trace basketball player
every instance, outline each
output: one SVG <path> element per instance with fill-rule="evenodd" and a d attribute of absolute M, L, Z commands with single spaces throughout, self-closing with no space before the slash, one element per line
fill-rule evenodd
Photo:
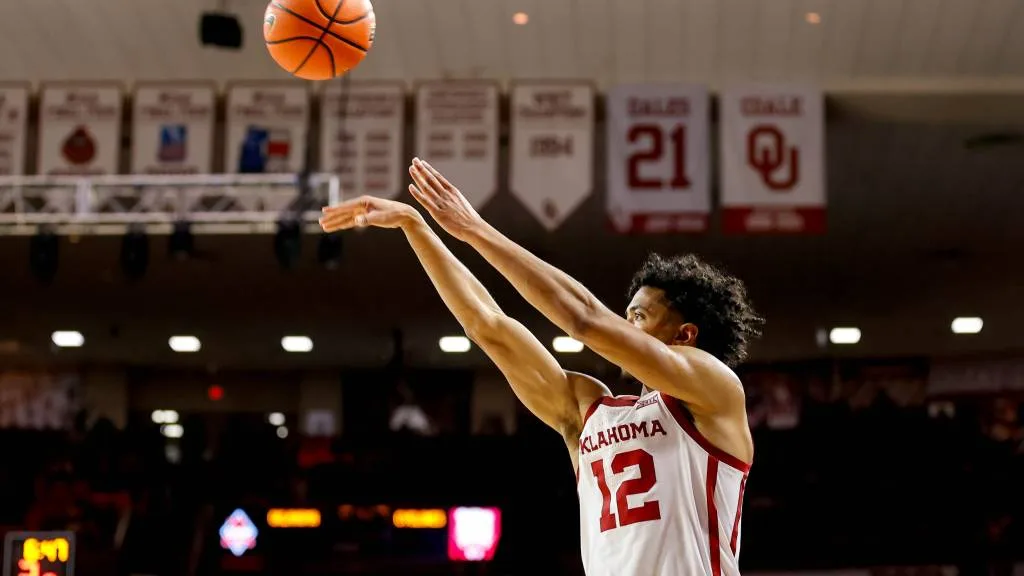
<path fill-rule="evenodd" d="M 515 350 L 513 361 L 522 365 L 544 358 L 529 387 L 512 382 L 517 394 L 532 412 L 561 434 L 568 447 L 578 480 L 583 563 L 589 576 L 738 575 L 742 494 L 754 449 L 746 420 L 743 389 L 729 366 L 743 360 L 748 339 L 757 334 L 761 320 L 751 309 L 742 283 L 691 256 L 667 260 L 653 256 L 635 276 L 625 320 L 610 311 L 580 284 L 512 242 L 484 222 L 458 190 L 428 164 L 415 160 L 409 170 L 415 182 L 409 191 L 447 232 L 473 246 L 512 283 L 529 302 L 563 330 L 623 369 L 643 385 L 641 396 L 612 397 L 604 385 L 586 376 L 562 372 L 531 346 L 521 358 Z M 323 226 L 328 230 L 387 221 L 386 213 L 375 215 L 374 200 L 363 200 L 327 210 Z M 517 346 L 511 339 L 504 346 Z"/>

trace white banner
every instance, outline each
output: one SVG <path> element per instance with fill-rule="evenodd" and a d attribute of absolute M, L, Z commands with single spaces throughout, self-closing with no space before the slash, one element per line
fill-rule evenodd
<path fill-rule="evenodd" d="M 304 83 L 267 83 L 263 84 L 239 84 L 230 86 L 226 104 L 225 173 L 298 173 L 304 169 L 310 108 L 309 93 Z"/>
<path fill-rule="evenodd" d="M 38 173 L 45 175 L 97 175 L 117 173 L 121 146 L 121 128 L 123 99 L 122 88 L 117 84 L 62 84 L 43 87 L 39 116 L 38 161 Z"/>
<path fill-rule="evenodd" d="M 212 152 L 216 102 L 214 85 L 205 83 L 187 84 L 141 84 L 137 86 L 134 97 L 132 121 L 132 172 L 147 174 L 203 174 L 212 172 Z"/>
<path fill-rule="evenodd" d="M 680 84 L 618 85 L 608 92 L 606 122 L 607 209 L 612 226 L 620 233 L 702 232 L 706 230 L 711 206 L 709 176 L 709 97 L 706 87 Z"/>
<path fill-rule="evenodd" d="M 594 94 L 592 84 L 577 82 L 518 83 L 512 87 L 511 98 L 511 191 L 548 230 L 554 230 L 591 194 L 593 187 L 593 171 Z"/>
<path fill-rule="evenodd" d="M 455 82 L 430 82 L 419 85 L 417 90 L 416 145 L 417 156 L 429 162 L 460 190 L 475 208 L 480 208 L 497 192 L 498 144 L 498 88 L 495 83 L 483 81 L 459 81 Z"/>
<path fill-rule="evenodd" d="M 320 169 L 338 175 L 341 179 L 342 192 L 346 197 L 367 194 L 379 197 L 394 198 L 402 191 L 403 169 L 407 164 L 404 157 L 405 103 L 404 87 L 399 83 L 374 83 L 341 85 L 335 82 L 328 85 L 321 96 L 320 137 Z"/>
<path fill-rule="evenodd" d="M 15 176 L 24 174 L 29 89 L 29 85 L 2 85 L 0 89 L 0 176 Z"/>
<path fill-rule="evenodd" d="M 729 89 L 723 93 L 720 105 L 723 230 L 727 233 L 823 233 L 825 228 L 824 96 L 820 89 L 800 86 L 767 86 L 753 85 Z"/>

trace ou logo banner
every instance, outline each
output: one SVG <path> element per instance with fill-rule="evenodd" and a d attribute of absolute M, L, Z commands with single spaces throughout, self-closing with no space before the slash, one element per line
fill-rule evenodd
<path fill-rule="evenodd" d="M 745 85 L 726 90 L 721 97 L 721 130 L 720 145 L 722 228 L 726 234 L 817 234 L 825 232 L 826 214 L 824 97 L 820 89 L 798 85 Z"/>
<path fill-rule="evenodd" d="M 770 190 L 778 192 L 785 192 L 791 190 L 799 181 L 800 173 L 800 153 L 796 146 L 788 147 L 784 134 L 776 125 L 761 124 L 754 127 L 748 132 L 746 148 L 747 152 L 747 164 L 757 172 L 765 186 Z"/>

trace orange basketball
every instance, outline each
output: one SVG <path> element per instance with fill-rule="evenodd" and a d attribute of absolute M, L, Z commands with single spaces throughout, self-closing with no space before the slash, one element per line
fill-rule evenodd
<path fill-rule="evenodd" d="M 275 61 L 288 72 L 300 78 L 310 80 L 328 80 L 351 70 L 363 60 L 373 43 L 375 31 L 375 17 L 370 0 L 271 0 L 266 9 L 264 23 L 264 37 L 268 50 Z"/>

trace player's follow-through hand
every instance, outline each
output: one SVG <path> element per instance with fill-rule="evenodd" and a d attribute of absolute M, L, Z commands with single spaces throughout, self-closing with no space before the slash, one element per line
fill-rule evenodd
<path fill-rule="evenodd" d="M 419 214 L 413 207 L 400 202 L 368 196 L 363 196 L 332 206 L 323 208 L 323 214 L 319 221 L 324 231 L 329 233 L 354 228 L 360 228 L 370 226 L 385 228 L 396 228 L 415 221 L 419 218 Z"/>
<path fill-rule="evenodd" d="M 434 220 L 448 233 L 461 240 L 466 240 L 468 235 L 484 222 L 462 193 L 441 174 L 426 162 L 414 157 L 409 171 L 415 183 L 409 186 L 410 193 L 429 213 Z"/>

